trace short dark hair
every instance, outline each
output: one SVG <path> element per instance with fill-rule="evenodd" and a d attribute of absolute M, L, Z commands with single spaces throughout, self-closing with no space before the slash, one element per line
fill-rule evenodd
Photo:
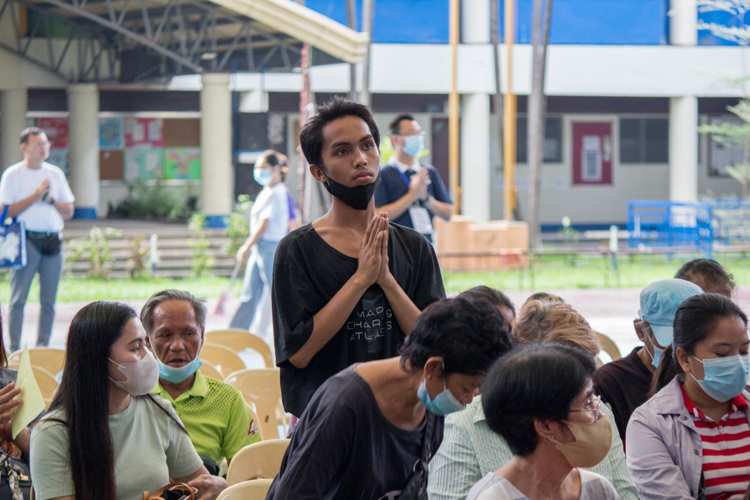
<path fill-rule="evenodd" d="M 471 300 L 483 299 L 488 301 L 497 307 L 499 306 L 503 306 L 513 311 L 515 317 L 515 306 L 511 300 L 501 291 L 484 285 L 480 285 L 464 291 L 457 296 L 467 298 Z"/>
<path fill-rule="evenodd" d="M 487 300 L 470 300 L 461 296 L 451 299 L 444 299 L 430 305 L 417 319 L 401 350 L 401 362 L 404 367 L 408 361 L 411 367 L 423 368 L 430 357 L 443 357 L 445 374 L 458 373 L 468 375 L 477 375 L 486 373 L 494 361 L 512 348 L 515 342 L 498 309 Z"/>
<path fill-rule="evenodd" d="M 27 127 L 21 131 L 20 138 L 20 144 L 27 144 L 29 140 L 29 136 L 34 135 L 38 135 L 45 134 L 44 129 L 37 127 Z"/>
<path fill-rule="evenodd" d="M 140 319 L 147 334 L 150 336 L 153 326 L 153 316 L 155 308 L 164 302 L 172 300 L 185 301 L 191 304 L 194 310 L 195 316 L 198 323 L 201 328 L 205 328 L 207 311 L 203 300 L 197 298 L 189 292 L 172 289 L 168 289 L 156 293 L 151 296 L 143 307 L 140 314 Z"/>
<path fill-rule="evenodd" d="M 380 133 L 370 109 L 364 105 L 346 100 L 340 97 L 334 97 L 330 102 L 318 109 L 318 113 L 303 127 L 300 133 L 300 144 L 304 155 L 309 164 L 315 165 L 325 171 L 322 159 L 323 137 L 323 130 L 326 125 L 335 120 L 349 116 L 354 116 L 363 120 L 368 126 L 378 149 L 380 144 Z"/>
<path fill-rule="evenodd" d="M 714 293 L 704 293 L 687 298 L 676 311 L 673 326 L 674 333 L 672 344 L 666 348 L 663 354 L 652 384 L 652 395 L 668 385 L 677 376 L 683 376 L 683 371 L 675 356 L 676 348 L 681 348 L 689 354 L 694 354 L 697 344 L 709 337 L 721 320 L 734 317 L 739 318 L 747 327 L 748 319 L 745 313 L 730 299 L 720 294 Z"/>
<path fill-rule="evenodd" d="M 596 366 L 593 357 L 581 350 L 567 345 L 548 343 L 539 343 L 518 347 L 495 363 L 484 382 L 482 400 L 483 411 L 489 428 L 503 437 L 514 455 L 525 456 L 534 452 L 539 442 L 534 423 L 535 420 L 547 420 L 562 421 L 568 418 L 571 403 L 593 376 Z"/>
<path fill-rule="evenodd" d="M 692 282 L 705 290 L 707 288 L 721 290 L 724 295 L 730 296 L 736 285 L 731 274 L 727 273 L 725 269 L 716 260 L 702 258 L 690 261 L 684 264 L 679 270 L 675 276 L 675 278 Z"/>
<path fill-rule="evenodd" d="M 416 121 L 412 114 L 405 113 L 397 116 L 389 125 L 391 135 L 400 135 L 400 123 L 405 120 L 412 121 Z"/>

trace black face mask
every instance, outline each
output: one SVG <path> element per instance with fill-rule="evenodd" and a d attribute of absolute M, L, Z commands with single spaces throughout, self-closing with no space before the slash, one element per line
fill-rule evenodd
<path fill-rule="evenodd" d="M 352 187 L 348 187 L 336 182 L 329 177 L 327 181 L 324 185 L 330 194 L 356 210 L 366 210 L 369 203 L 381 182 L 380 172 L 375 181 L 369 184 Z"/>

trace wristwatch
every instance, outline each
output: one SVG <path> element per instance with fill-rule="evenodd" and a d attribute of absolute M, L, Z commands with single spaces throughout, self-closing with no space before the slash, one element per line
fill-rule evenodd
<path fill-rule="evenodd" d="M 48 198 L 48 202 L 50 205 L 54 205 L 54 204 L 56 200 L 54 198 L 50 197 Z"/>

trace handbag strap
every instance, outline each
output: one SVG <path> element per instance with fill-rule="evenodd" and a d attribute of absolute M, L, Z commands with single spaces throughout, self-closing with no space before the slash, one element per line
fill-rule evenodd
<path fill-rule="evenodd" d="M 1 215 L 0 216 L 0 225 L 3 225 L 5 222 L 6 217 L 9 209 L 9 205 L 5 205 L 5 207 L 4 207 Z"/>

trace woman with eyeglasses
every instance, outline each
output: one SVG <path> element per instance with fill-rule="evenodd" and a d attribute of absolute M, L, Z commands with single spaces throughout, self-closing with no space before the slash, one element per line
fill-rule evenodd
<path fill-rule="evenodd" d="M 707 293 L 687 298 L 675 312 L 673 343 L 663 353 L 654 384 L 655 395 L 632 414 L 626 433 L 628 445 L 627 463 L 642 500 L 742 499 L 750 481 L 750 394 L 745 390 L 750 372 L 749 340 L 746 314 L 731 300 L 719 294 Z"/>
<path fill-rule="evenodd" d="M 488 474 L 470 490 L 466 500 L 513 500 L 546 499 L 614 500 L 620 498 L 613 486 L 603 476 L 581 469 L 593 467 L 605 459 L 611 447 L 613 431 L 610 421 L 600 410 L 601 399 L 594 395 L 592 378 L 596 367 L 593 357 L 579 349 L 559 344 L 530 344 L 513 351 L 498 361 L 490 371 L 485 382 L 482 398 L 484 412 L 489 428 L 504 438 L 514 455 L 510 461 L 497 470 Z"/>

